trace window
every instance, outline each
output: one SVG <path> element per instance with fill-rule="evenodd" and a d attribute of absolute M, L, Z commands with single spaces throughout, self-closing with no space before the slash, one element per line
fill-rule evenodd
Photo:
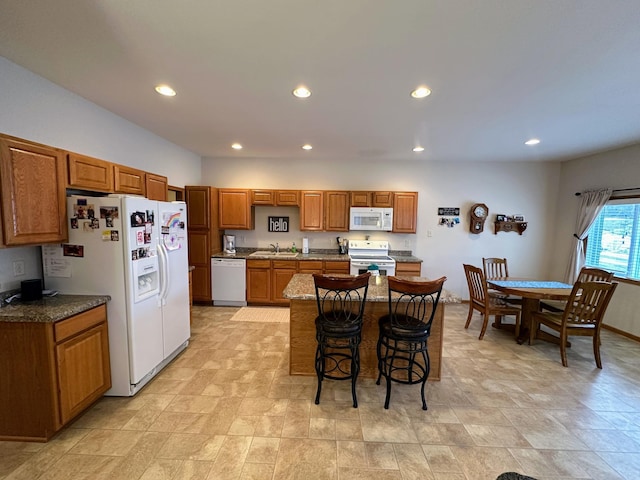
<path fill-rule="evenodd" d="M 640 198 L 610 200 L 600 213 L 588 233 L 586 253 L 586 266 L 601 268 L 613 272 L 618 277 L 640 280 Z"/>

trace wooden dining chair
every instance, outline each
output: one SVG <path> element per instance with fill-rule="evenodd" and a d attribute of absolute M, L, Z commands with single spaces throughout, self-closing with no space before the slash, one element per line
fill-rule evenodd
<path fill-rule="evenodd" d="M 490 257 L 486 258 L 483 257 L 483 269 L 486 280 L 491 280 L 509 277 L 507 258 Z M 507 303 L 520 305 L 523 302 L 521 298 L 506 294 L 492 289 L 488 289 L 489 295 Z M 501 325 L 501 316 L 496 316 L 496 323 L 498 327 Z"/>
<path fill-rule="evenodd" d="M 509 276 L 508 269 L 507 258 L 488 257 L 490 258 L 483 258 L 483 266 L 484 274 L 487 279 L 494 279 L 507 277 Z"/>
<path fill-rule="evenodd" d="M 489 295 L 486 279 L 482 269 L 468 264 L 463 265 L 469 290 L 469 311 L 465 326 L 468 328 L 475 309 L 483 316 L 483 322 L 479 338 L 481 341 L 485 334 L 490 316 L 502 317 L 511 315 L 515 317 L 515 336 L 518 337 L 520 332 L 520 325 L 521 311 L 519 307 L 508 304 L 498 297 L 494 297 Z"/>
<path fill-rule="evenodd" d="M 562 363 L 564 367 L 568 366 L 566 352 L 568 336 L 592 336 L 595 361 L 598 368 L 602 368 L 600 353 L 600 335 L 601 323 L 606 309 L 617 286 L 617 282 L 605 282 L 601 281 L 585 282 L 577 281 L 574 285 L 569 299 L 566 303 L 565 309 L 561 312 L 532 312 L 529 344 L 533 344 L 540 326 L 543 325 L 559 333 L 559 340 Z"/>
<path fill-rule="evenodd" d="M 592 267 L 583 267 L 580 272 L 577 281 L 582 282 L 602 281 L 611 282 L 613 279 L 614 274 L 606 270 Z M 540 310 L 544 311 L 545 310 L 558 313 L 563 312 L 566 306 L 566 302 L 561 300 L 546 300 L 540 302 Z"/>

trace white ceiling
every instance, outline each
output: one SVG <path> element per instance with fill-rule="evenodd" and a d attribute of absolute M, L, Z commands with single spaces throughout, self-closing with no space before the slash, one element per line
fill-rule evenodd
<path fill-rule="evenodd" d="M 0 55 L 169 140 L 206 157 L 356 160 L 479 161 L 560 160 L 640 142 L 640 0 L 631 0 L 140 0 L 0 0 Z M 434 94 L 423 100 L 412 99 L 408 93 L 421 83 L 429 86 Z M 166 82 L 178 91 L 176 98 L 160 97 L 152 87 Z M 298 100 L 290 92 L 300 83 L 314 91 L 310 99 Z M 539 146 L 527 147 L 523 142 L 533 136 L 541 139 Z M 246 147 L 237 153 L 229 146 L 238 141 Z M 315 149 L 305 153 L 299 146 L 310 142 Z M 421 154 L 410 151 L 418 143 L 426 148 Z"/>

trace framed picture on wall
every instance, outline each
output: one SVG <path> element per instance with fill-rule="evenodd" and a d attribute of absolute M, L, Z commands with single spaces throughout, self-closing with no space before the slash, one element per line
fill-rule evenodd
<path fill-rule="evenodd" d="M 525 219 L 524 215 L 520 214 L 514 214 L 513 216 L 513 220 L 519 222 L 524 222 L 525 220 Z"/>
<path fill-rule="evenodd" d="M 496 221 L 501 222 L 507 221 L 506 220 L 506 216 L 501 214 L 497 214 L 499 215 L 496 215 Z"/>

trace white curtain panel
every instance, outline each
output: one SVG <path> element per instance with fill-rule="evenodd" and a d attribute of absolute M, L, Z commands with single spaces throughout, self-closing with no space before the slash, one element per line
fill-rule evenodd
<path fill-rule="evenodd" d="M 565 276 L 566 283 L 573 284 L 576 280 L 582 267 L 585 263 L 584 241 L 591 226 L 604 206 L 605 206 L 612 193 L 612 189 L 601 189 L 581 192 L 581 202 L 577 216 L 574 237 L 574 245 L 571 251 L 569 262 Z"/>

